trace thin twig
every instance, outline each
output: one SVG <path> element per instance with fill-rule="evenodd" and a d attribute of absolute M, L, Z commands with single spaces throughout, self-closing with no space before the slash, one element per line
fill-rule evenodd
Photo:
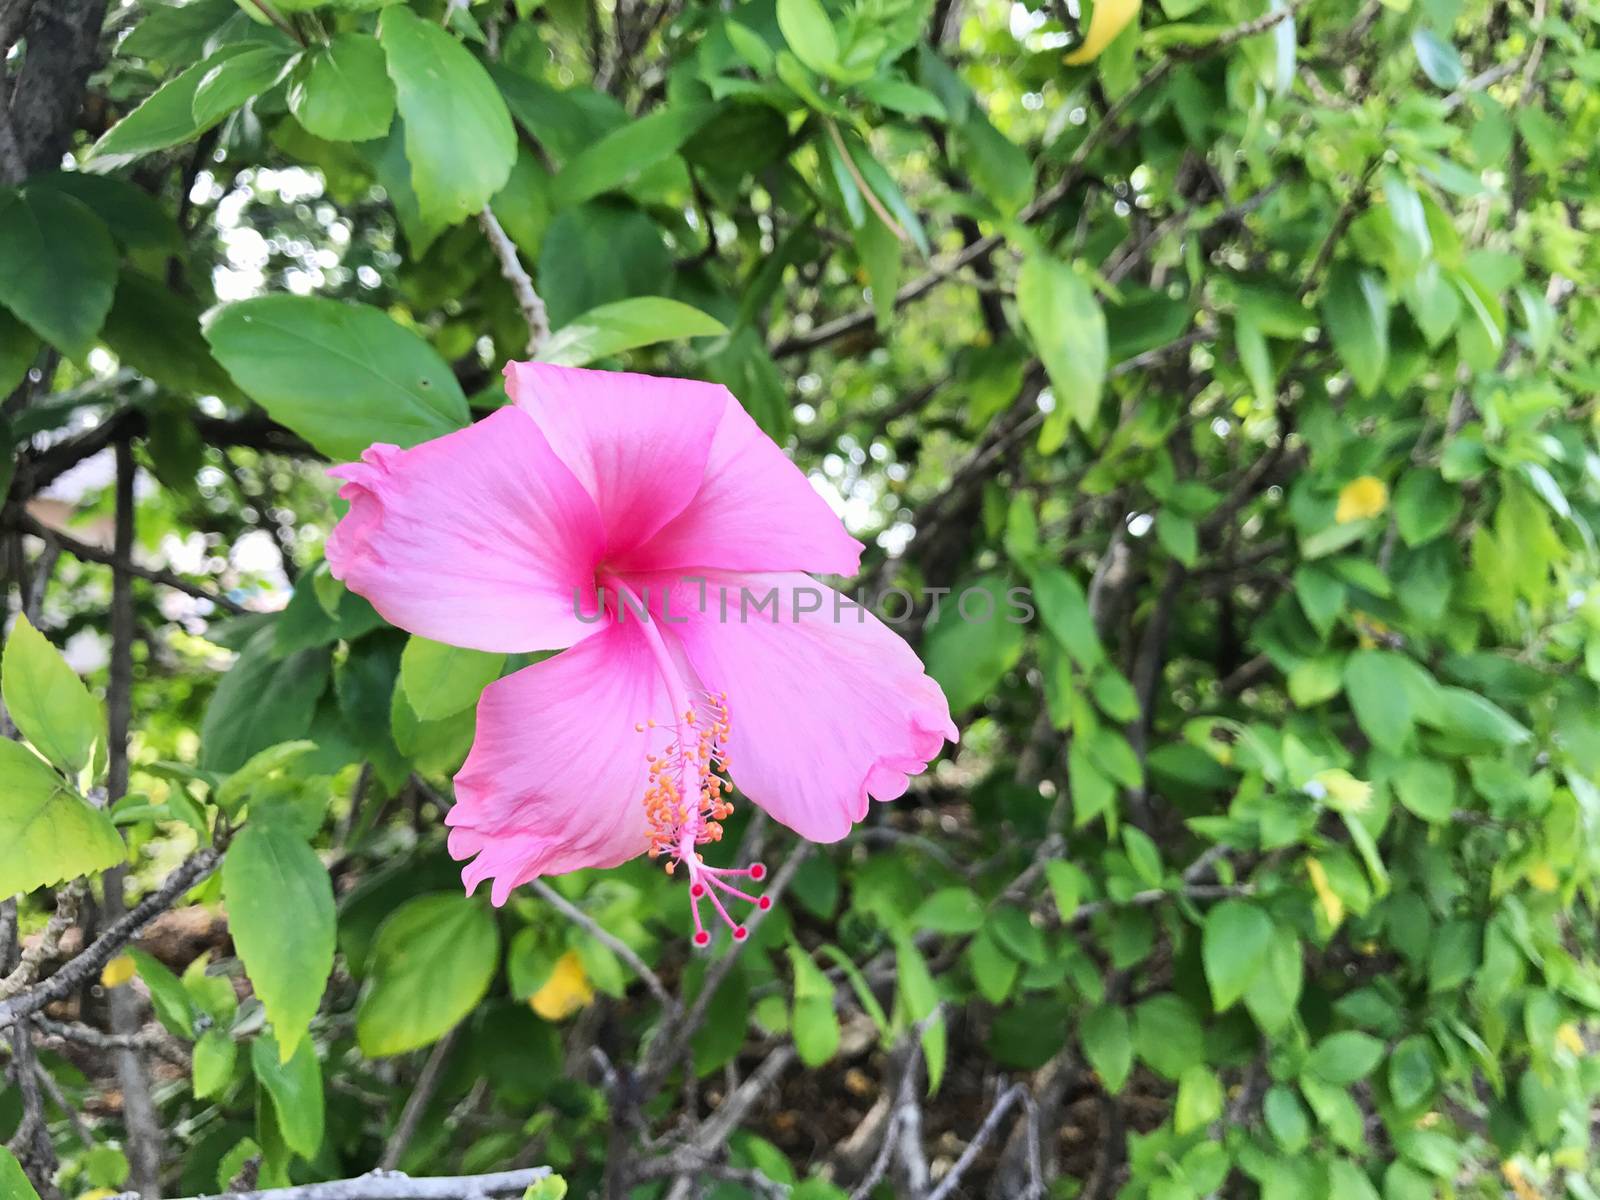
<path fill-rule="evenodd" d="M 956 1188 L 967 1171 L 986 1145 L 1010 1109 L 1027 1095 L 1027 1086 L 1020 1082 L 1013 1085 L 1000 1095 L 970 1142 L 950 1170 L 928 1196 L 926 1200 L 945 1200 Z"/>
<path fill-rule="evenodd" d="M 191 1060 L 181 1043 L 163 1031 L 151 1028 L 128 1034 L 108 1033 L 79 1022 L 56 1021 L 43 1016 L 36 1016 L 31 1023 L 45 1042 L 75 1044 L 98 1050 L 109 1051 L 128 1049 L 152 1052 L 177 1065 L 188 1068 Z"/>
<path fill-rule="evenodd" d="M 515 245 L 490 208 L 486 207 L 478 214 L 479 223 L 500 266 L 502 275 L 511 286 L 529 331 L 526 351 L 533 360 L 538 358 L 551 332 L 546 305 L 536 290 L 531 277 L 521 262 Z"/>
<path fill-rule="evenodd" d="M 394 1130 L 387 1142 L 378 1163 L 378 1171 L 392 1171 L 397 1167 L 416 1134 L 427 1107 L 435 1093 L 445 1065 L 462 1027 L 458 1025 L 436 1043 L 428 1056 L 407 1100 Z"/>
<path fill-rule="evenodd" d="M 135 577 L 180 591 L 197 599 L 205 600 L 232 614 L 244 614 L 250 610 L 228 597 L 187 581 L 167 570 L 143 567 L 127 558 L 84 542 L 44 525 L 25 511 L 13 511 L 6 521 L 12 528 L 40 539 L 70 553 L 79 560 L 109 566 Z"/>
<path fill-rule="evenodd" d="M 170 874 L 157 891 L 146 897 L 120 919 L 115 921 L 87 947 L 43 982 L 0 1004 L 0 1030 L 9 1028 L 19 1020 L 41 1011 L 50 1004 L 65 997 L 92 978 L 157 916 L 210 874 L 221 860 L 222 849 L 209 847 L 196 852 Z"/>
<path fill-rule="evenodd" d="M 39 938 L 22 952 L 16 968 L 0 980 L 0 1001 L 20 993 L 36 981 L 43 967 L 53 961 L 58 955 L 63 937 L 77 920 L 80 905 L 86 889 L 81 881 L 75 881 L 57 892 L 55 908 Z"/>
<path fill-rule="evenodd" d="M 608 948 L 639 976 L 661 1004 L 666 1015 L 678 1012 L 678 1003 L 655 973 L 632 948 L 599 925 L 595 920 L 569 901 L 542 879 L 533 879 L 529 886 L 545 901 Z"/>
<path fill-rule="evenodd" d="M 909 243 L 910 237 L 908 233 L 884 206 L 858 169 L 836 124 L 831 118 L 824 118 L 824 125 L 844 166 L 862 197 L 875 214 L 894 234 L 901 243 Z"/>
<path fill-rule="evenodd" d="M 693 1036 L 706 1019 L 713 997 L 731 970 L 740 947 L 736 943 L 707 969 L 697 996 L 683 1020 L 672 1028 L 670 1036 L 659 1033 L 647 1052 L 639 1073 L 645 1084 L 646 1095 L 653 1092 L 664 1075 L 683 1054 L 687 1053 Z M 800 867 L 809 855 L 813 843 L 803 842 L 798 844 L 764 893 L 773 901 L 773 911 Z M 749 914 L 745 925 L 751 941 L 768 912 L 758 909 Z"/>

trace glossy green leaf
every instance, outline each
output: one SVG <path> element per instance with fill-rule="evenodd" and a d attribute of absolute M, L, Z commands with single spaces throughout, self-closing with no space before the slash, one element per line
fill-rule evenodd
<path fill-rule="evenodd" d="M 90 764 L 95 746 L 106 738 L 102 708 L 53 645 L 31 625 L 25 614 L 16 617 L 0 663 L 0 683 L 6 708 L 20 733 L 54 765 L 74 776 Z"/>
<path fill-rule="evenodd" d="M 469 419 L 465 398 L 448 366 L 426 342 L 375 308 L 314 297 L 271 294 L 220 307 L 205 315 L 204 334 L 214 353 L 237 385 L 275 418 L 336 461 L 355 459 L 374 441 L 409 446 L 465 426 Z"/>
<path fill-rule="evenodd" d="M 403 904 L 381 925 L 367 965 L 368 984 L 357 1008 L 356 1034 L 363 1053 L 375 1058 L 400 1053 L 433 1043 L 466 1017 L 485 995 L 499 962 L 499 935 L 494 920 L 479 901 L 454 893 L 417 896 Z"/>
<path fill-rule="evenodd" d="M 617 301 L 586 312 L 561 327 L 544 346 L 539 359 L 560 366 L 583 366 L 624 351 L 665 341 L 720 335 L 727 332 L 726 327 L 714 318 L 684 303 L 662 297 L 648 296 Z"/>
<path fill-rule="evenodd" d="M 291 77 L 287 97 L 291 112 L 304 128 L 317 137 L 335 141 L 361 141 L 385 136 L 395 114 L 395 89 L 387 73 L 384 49 L 373 36 L 346 30 L 307 51 Z"/>
<path fill-rule="evenodd" d="M 42 338 L 73 359 L 88 353 L 111 307 L 116 284 L 116 247 L 106 227 L 79 201 L 48 190 L 29 189 L 7 195 L 0 192 L 0 261 L 6 264 L 0 275 L 0 303 Z"/>
<path fill-rule="evenodd" d="M 255 820 L 230 845 L 223 866 L 223 896 L 228 908 L 230 929 L 256 996 L 261 1000 L 284 1060 L 295 1053 L 306 1035 L 333 967 L 335 932 L 334 896 L 329 874 L 313 850 L 300 837 L 276 825 Z"/>
<path fill-rule="evenodd" d="M 1389 305 L 1381 283 L 1372 273 L 1341 261 L 1332 269 L 1323 293 L 1322 310 L 1334 348 L 1362 394 L 1370 396 L 1376 392 L 1387 370 L 1389 350 Z"/>
<path fill-rule="evenodd" d="M 1086 429 L 1094 426 L 1108 363 L 1106 320 L 1090 285 L 1066 263 L 1036 255 L 1025 261 L 1017 279 L 1017 302 L 1021 317 L 1047 371 L 1058 410 Z"/>
<path fill-rule="evenodd" d="M 411 180 L 423 220 L 452 226 L 481 210 L 508 181 L 517 153 L 515 132 L 504 99 L 484 68 L 454 36 L 403 6 L 384 8 L 378 29 L 404 130 L 405 152 L 411 168 Z"/>
<path fill-rule="evenodd" d="M 0 738 L 0 772 L 7 784 L 0 792 L 0 827 L 8 832 L 0 848 L 0 896 L 9 896 L 107 869 L 124 861 L 127 849 L 108 816 L 82 799 L 42 760 L 18 742 Z"/>

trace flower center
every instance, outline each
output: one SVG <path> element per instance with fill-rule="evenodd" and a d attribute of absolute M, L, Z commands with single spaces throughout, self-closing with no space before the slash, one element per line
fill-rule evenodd
<path fill-rule="evenodd" d="M 653 718 L 634 727 L 640 734 L 663 726 L 673 734 L 661 753 L 645 753 L 649 777 L 643 800 L 650 831 L 649 856 L 666 859 L 665 870 L 673 876 L 681 863 L 688 876 L 695 946 L 706 947 L 712 941 L 701 914 L 701 902 L 707 901 L 738 943 L 748 938 L 748 928 L 730 915 L 722 897 L 749 903 L 762 912 L 771 909 L 771 898 L 751 895 L 729 881 L 740 879 L 763 881 L 767 868 L 759 862 L 740 868 L 716 868 L 705 863 L 696 847 L 722 839 L 724 821 L 733 811 L 727 742 L 732 726 L 726 694 L 688 689 L 653 619 L 647 617 L 638 623 L 651 652 L 675 716 L 664 725 Z M 634 593 L 618 577 L 606 575 L 601 580 L 614 589 L 620 606 L 627 597 L 640 613 L 645 611 Z"/>

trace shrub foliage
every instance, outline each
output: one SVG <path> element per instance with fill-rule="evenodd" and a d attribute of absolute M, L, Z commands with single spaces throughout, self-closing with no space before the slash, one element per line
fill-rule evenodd
<path fill-rule="evenodd" d="M 470 1176 L 547 1164 L 580 1196 L 1368 1199 L 1594 1197 L 1595 878 L 1600 831 L 1596 176 L 1600 65 L 1592 0 L 1016 0 L 487 0 L 0 0 L 0 425 L 11 442 L 2 533 L 8 602 L 0 815 L 0 1018 L 8 1038 L 0 1193 L 184 1195 L 353 1177 L 375 1167 Z M 404 637 L 327 574 L 320 547 L 337 511 L 323 468 L 377 441 L 416 444 L 501 405 L 500 364 L 525 356 L 723 381 L 870 543 L 860 595 L 884 595 L 953 702 L 962 746 L 838 846 L 808 847 L 775 825 L 735 818 L 729 836 L 774 864 L 776 905 L 744 947 L 691 952 L 673 883 L 648 863 L 538 882 L 498 910 L 462 894 L 441 823 L 483 686 L 522 662 Z M 1027 594 L 1033 621 L 978 620 L 991 598 Z"/>

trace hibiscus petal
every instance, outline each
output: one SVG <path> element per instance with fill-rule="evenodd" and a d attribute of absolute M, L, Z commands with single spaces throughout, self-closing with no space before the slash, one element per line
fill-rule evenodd
<path fill-rule="evenodd" d="M 609 624 L 579 645 L 489 685 L 479 702 L 475 742 L 455 782 L 456 802 L 447 815 L 450 854 L 461 861 L 476 856 L 462 871 L 469 894 L 485 878 L 492 879 L 491 899 L 501 905 L 512 889 L 538 876 L 620 864 L 647 850 L 648 829 L 643 801 L 647 785 L 647 754 L 661 752 L 668 738 L 664 728 L 639 730 L 635 727 L 671 712 L 666 690 L 638 623 Z"/>
<path fill-rule="evenodd" d="M 905 641 L 870 613 L 801 573 L 713 579 L 702 610 L 693 590 L 679 586 L 670 605 L 676 621 L 687 615 L 687 622 L 664 627 L 681 641 L 688 661 L 707 690 L 727 693 L 732 731 L 727 743 L 733 783 L 771 816 L 813 842 L 837 842 L 867 813 L 869 797 L 888 801 L 905 793 L 908 776 L 920 773 L 948 741 L 959 739 L 944 696 Z M 758 609 L 741 601 L 741 588 L 758 601 L 776 588 L 777 605 Z M 720 589 L 727 589 L 729 615 L 722 617 Z"/>
<path fill-rule="evenodd" d="M 614 561 L 641 545 L 684 509 L 701 486 L 716 429 L 731 398 L 725 388 L 697 381 L 556 366 L 532 362 L 511 362 L 506 367 L 507 390 L 516 405 L 534 418 L 553 448 L 592 497 L 601 514 L 606 536 L 606 557 Z"/>
<path fill-rule="evenodd" d="M 809 571 L 850 576 L 858 570 L 863 545 L 848 533 L 839 519 L 798 468 L 729 395 L 706 462 L 704 482 L 683 510 L 619 566 L 622 570 L 649 571 L 705 567 L 725 571 Z"/>
<path fill-rule="evenodd" d="M 527 414 L 508 407 L 467 428 L 404 450 L 383 443 L 367 449 L 361 461 L 333 468 L 329 474 L 347 481 L 339 493 L 351 507 L 327 539 L 326 556 L 333 574 L 368 599 L 391 624 L 436 640 L 487 651 L 518 652 L 569 646 L 596 630 L 577 616 L 580 597 L 583 612 L 593 614 L 594 568 L 603 546 L 600 519 L 594 505 Z"/>

